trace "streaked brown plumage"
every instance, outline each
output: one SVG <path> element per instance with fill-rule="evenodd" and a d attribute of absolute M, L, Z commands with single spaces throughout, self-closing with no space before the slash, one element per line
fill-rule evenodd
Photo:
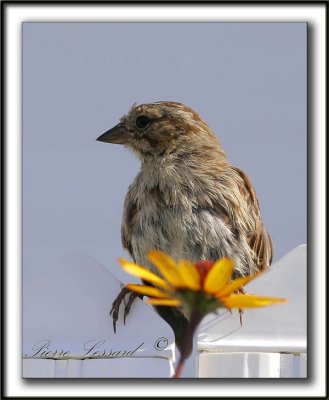
<path fill-rule="evenodd" d="M 128 114 L 122 117 L 119 124 L 98 138 L 101 141 L 125 145 L 137 155 L 141 162 L 141 170 L 130 187 L 125 200 L 122 227 L 122 243 L 136 262 L 154 270 L 146 256 L 148 250 L 156 248 L 166 252 L 176 259 L 185 258 L 195 261 L 202 259 L 215 260 L 224 256 L 233 258 L 235 262 L 235 275 L 247 275 L 265 268 L 272 262 L 272 242 L 262 223 L 258 201 L 250 180 L 242 170 L 230 164 L 216 136 L 196 112 L 181 103 L 173 102 L 157 102 L 132 107 Z M 167 307 L 157 307 L 158 312 L 172 325 L 179 343 L 178 325 L 185 318 L 175 310 Z M 184 332 L 185 321 L 181 327 Z"/>

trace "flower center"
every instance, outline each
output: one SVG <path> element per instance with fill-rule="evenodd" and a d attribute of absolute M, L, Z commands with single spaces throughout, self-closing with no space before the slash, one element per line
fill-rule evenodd
<path fill-rule="evenodd" d="M 201 287 L 203 287 L 204 281 L 209 271 L 210 271 L 214 264 L 214 262 L 207 260 L 201 260 L 195 264 L 195 266 L 199 272 L 200 280 Z"/>

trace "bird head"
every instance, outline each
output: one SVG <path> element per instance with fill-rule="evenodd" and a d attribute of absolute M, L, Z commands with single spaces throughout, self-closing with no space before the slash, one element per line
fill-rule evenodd
<path fill-rule="evenodd" d="M 99 141 L 125 145 L 136 153 L 141 160 L 162 155 L 171 154 L 186 148 L 191 148 L 191 143 L 195 144 L 192 148 L 203 145 L 207 141 L 211 142 L 216 141 L 218 146 L 218 140 L 208 126 L 195 111 L 181 103 L 175 102 L 163 101 L 149 104 L 133 105 L 129 112 L 121 118 L 119 123 L 114 127 L 96 139 Z"/>

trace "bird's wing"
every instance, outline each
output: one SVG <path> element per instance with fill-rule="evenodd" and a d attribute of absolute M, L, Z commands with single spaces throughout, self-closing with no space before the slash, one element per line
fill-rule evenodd
<path fill-rule="evenodd" d="M 263 224 L 261 218 L 258 200 L 254 189 L 251 182 L 245 173 L 238 168 L 234 167 L 233 168 L 240 178 L 236 182 L 240 192 L 247 206 L 250 215 L 252 215 L 252 226 L 245 232 L 249 245 L 256 257 L 257 268 L 261 270 L 270 265 L 272 261 L 273 249 L 272 241 Z"/>
<path fill-rule="evenodd" d="M 128 250 L 131 257 L 135 260 L 134 256 L 131 241 L 132 243 L 132 235 L 134 227 L 138 220 L 138 216 L 139 210 L 135 201 L 130 197 L 129 192 L 125 200 L 124 210 L 123 221 L 121 229 L 121 238 L 123 247 Z"/>

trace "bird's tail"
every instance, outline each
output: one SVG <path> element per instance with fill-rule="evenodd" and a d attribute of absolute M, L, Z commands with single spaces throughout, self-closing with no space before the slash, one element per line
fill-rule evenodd
<path fill-rule="evenodd" d="M 180 311 L 175 308 L 164 306 L 157 306 L 154 307 L 160 316 L 170 325 L 174 332 L 175 336 L 175 343 L 180 353 L 182 353 L 182 350 L 185 339 L 186 331 L 189 321 Z M 193 347 L 193 342 L 188 350 L 188 355 L 190 355 L 192 351 Z"/>

